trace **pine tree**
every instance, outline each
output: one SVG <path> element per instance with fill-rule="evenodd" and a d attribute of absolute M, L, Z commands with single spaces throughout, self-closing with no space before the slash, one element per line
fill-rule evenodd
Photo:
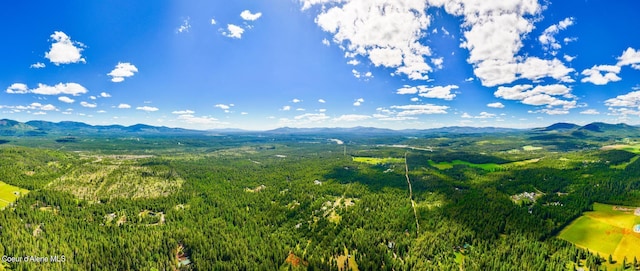
<path fill-rule="evenodd" d="M 610 254 L 609 254 L 608 260 L 610 264 L 611 264 L 615 263 L 613 261 L 612 255 Z"/>

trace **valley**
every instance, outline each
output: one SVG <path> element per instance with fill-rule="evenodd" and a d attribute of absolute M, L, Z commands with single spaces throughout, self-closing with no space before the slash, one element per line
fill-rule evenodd
<path fill-rule="evenodd" d="M 559 125 L 527 130 L 471 128 L 399 131 L 370 128 L 304 130 L 292 128 L 268 131 L 193 131 L 151 126 L 121 127 L 98 127 L 89 125 L 39 122 L 22 123 L 3 120 L 0 126 L 0 197 L 8 202 L 0 213 L 0 253 L 9 257 L 65 255 L 65 262 L 1 262 L 0 270 L 422 270 L 598 270 L 636 270 L 640 233 L 633 231 L 640 219 L 633 211 L 640 206 L 640 163 L 634 146 L 640 138 L 640 127 L 599 123 L 582 126 Z"/>

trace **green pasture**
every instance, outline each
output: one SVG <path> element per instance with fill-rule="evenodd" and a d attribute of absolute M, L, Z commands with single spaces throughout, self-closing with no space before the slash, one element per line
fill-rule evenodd
<path fill-rule="evenodd" d="M 21 196 L 29 192 L 29 190 L 24 189 L 14 186 L 5 183 L 0 181 L 0 209 L 4 208 L 15 201 L 16 200 Z"/>
<path fill-rule="evenodd" d="M 477 164 L 465 161 L 459 160 L 454 160 L 450 162 L 443 162 L 437 163 L 431 160 L 429 160 L 429 165 L 435 167 L 440 170 L 444 170 L 453 168 L 456 165 L 465 165 L 471 167 L 479 168 L 488 171 L 494 171 L 502 168 L 502 166 L 498 164 L 493 163 Z"/>
<path fill-rule="evenodd" d="M 586 212 L 581 216 L 560 232 L 558 237 L 568 241 L 578 246 L 586 248 L 601 255 L 612 255 L 615 261 L 621 261 L 625 256 L 629 259 L 633 259 L 634 256 L 640 258 L 640 234 L 632 231 L 633 226 L 640 223 L 640 216 L 634 216 L 633 211 L 625 210 L 615 210 L 613 205 L 594 203 L 594 211 Z M 625 207 L 629 209 L 633 209 L 633 207 Z"/>
<path fill-rule="evenodd" d="M 353 157 L 353 161 L 363 163 L 375 165 L 382 164 L 391 164 L 404 163 L 404 158 L 397 158 L 389 157 L 385 158 L 367 157 Z"/>

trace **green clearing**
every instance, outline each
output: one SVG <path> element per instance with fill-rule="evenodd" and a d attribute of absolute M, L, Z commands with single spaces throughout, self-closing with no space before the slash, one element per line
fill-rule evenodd
<path fill-rule="evenodd" d="M 454 160 L 451 162 L 443 162 L 437 163 L 431 160 L 429 160 L 429 165 L 435 167 L 440 170 L 444 170 L 453 168 L 456 165 L 465 165 L 470 167 L 479 168 L 488 171 L 494 171 L 502 168 L 502 166 L 498 164 L 492 163 L 479 164 L 471 163 L 466 161 L 458 160 Z"/>
<path fill-rule="evenodd" d="M 21 196 L 26 194 L 30 191 L 29 190 L 10 185 L 0 181 L 0 209 L 4 209 L 7 206 L 12 203 L 16 200 Z"/>
<path fill-rule="evenodd" d="M 615 165 L 609 166 L 613 169 L 624 169 L 629 165 L 633 163 L 640 158 L 640 156 L 636 156 L 632 158 L 631 157 L 630 161 L 617 165 Z"/>
<path fill-rule="evenodd" d="M 636 249 L 640 246 L 640 234 L 632 232 L 632 227 L 636 224 L 640 223 L 640 216 L 633 215 L 633 208 L 623 207 L 620 209 L 615 209 L 613 205 L 594 203 L 594 211 L 587 212 L 561 231 L 558 237 L 602 255 L 612 255 L 615 260 L 621 262 L 625 256 L 629 259 L 636 257 L 640 258 L 640 250 Z"/>
<path fill-rule="evenodd" d="M 541 150 L 544 148 L 542 147 L 537 147 L 529 145 L 525 146 L 524 146 L 521 148 L 525 151 L 530 151 Z"/>
<path fill-rule="evenodd" d="M 353 157 L 353 161 L 363 163 L 375 165 L 382 164 L 391 164 L 404 163 L 404 158 L 397 158 L 389 157 L 385 158 L 367 157 Z"/>

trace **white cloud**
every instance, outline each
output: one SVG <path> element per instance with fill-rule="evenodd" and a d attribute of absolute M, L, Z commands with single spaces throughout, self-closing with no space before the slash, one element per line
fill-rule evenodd
<path fill-rule="evenodd" d="M 122 109 L 128 109 L 132 107 L 128 104 L 127 104 L 122 103 L 118 105 L 117 108 Z"/>
<path fill-rule="evenodd" d="M 143 110 L 141 111 L 151 112 L 158 111 L 159 109 L 155 107 L 147 106 L 144 106 L 140 107 L 136 107 L 137 110 Z"/>
<path fill-rule="evenodd" d="M 100 95 L 100 96 L 104 98 L 108 98 L 112 96 L 110 94 L 105 92 L 101 92 Z"/>
<path fill-rule="evenodd" d="M 438 86 L 432 87 L 428 87 L 424 85 L 416 86 L 413 87 L 406 85 L 396 91 L 397 94 L 417 94 L 422 97 L 429 98 L 435 98 L 447 100 L 452 100 L 456 95 L 450 92 L 451 90 L 460 88 L 456 85 Z"/>
<path fill-rule="evenodd" d="M 212 26 L 213 25 L 216 25 L 217 23 L 215 19 L 213 17 L 210 22 Z"/>
<path fill-rule="evenodd" d="M 465 112 L 460 116 L 463 118 L 472 118 L 474 117 L 469 114 Z"/>
<path fill-rule="evenodd" d="M 572 56 L 565 54 L 564 56 L 563 54 L 563 58 L 566 60 L 564 61 L 571 62 L 578 56 Z"/>
<path fill-rule="evenodd" d="M 96 100 L 97 98 L 98 97 L 91 95 L 93 96 L 89 96 L 90 99 L 92 100 Z"/>
<path fill-rule="evenodd" d="M 353 104 L 355 106 L 360 106 L 363 102 L 364 104 L 364 99 L 362 98 L 358 98 L 358 100 L 357 98 Z"/>
<path fill-rule="evenodd" d="M 438 58 L 431 58 L 431 63 L 438 69 L 442 69 L 443 67 L 444 58 L 442 57 Z"/>
<path fill-rule="evenodd" d="M 126 62 L 119 62 L 113 70 L 109 73 L 107 75 L 112 77 L 112 82 L 121 82 L 125 80 L 125 78 L 131 77 L 139 70 L 133 64 Z"/>
<path fill-rule="evenodd" d="M 330 41 L 325 38 L 322 40 L 322 44 L 326 46 L 330 46 Z"/>
<path fill-rule="evenodd" d="M 99 110 L 95 112 L 99 113 L 105 113 L 108 111 L 102 110 Z"/>
<path fill-rule="evenodd" d="M 59 99 L 58 100 L 65 103 L 73 103 L 75 100 L 65 96 L 61 96 L 57 98 Z"/>
<path fill-rule="evenodd" d="M 321 112 L 325 112 L 328 110 L 326 109 L 322 108 L 324 109 L 319 109 L 316 111 Z"/>
<path fill-rule="evenodd" d="M 587 109 L 589 110 L 585 110 L 581 112 L 580 113 L 580 114 L 593 115 L 597 115 L 601 113 L 594 109 Z"/>
<path fill-rule="evenodd" d="M 300 120 L 312 122 L 316 122 L 328 119 L 331 118 L 322 113 L 305 113 L 305 114 L 297 116 L 294 117 L 295 120 Z"/>
<path fill-rule="evenodd" d="M 86 102 L 87 101 L 82 101 L 80 104 L 81 106 L 89 108 L 93 108 L 97 107 L 97 104 L 93 103 L 94 104 L 90 103 Z"/>
<path fill-rule="evenodd" d="M 562 62 L 555 58 L 552 60 L 545 60 L 535 57 L 529 57 L 523 62 L 517 64 L 517 69 L 516 73 L 520 79 L 521 78 L 533 80 L 537 80 L 546 77 L 550 77 L 563 82 L 574 82 L 574 80 L 570 78 L 569 74 L 575 71 L 573 68 L 569 68 L 565 66 Z"/>
<path fill-rule="evenodd" d="M 630 65 L 632 66 L 632 68 L 640 70 L 640 50 L 636 50 L 630 47 L 625 50 L 621 56 L 617 58 L 618 60 L 617 66 L 621 66 Z"/>
<path fill-rule="evenodd" d="M 239 39 L 241 38 L 243 33 L 244 33 L 244 29 L 236 25 L 232 24 L 228 24 L 227 27 L 227 31 L 229 32 L 223 32 L 223 35 L 227 36 L 227 37 Z"/>
<path fill-rule="evenodd" d="M 413 102 L 418 102 L 420 99 L 416 97 L 412 97 L 410 100 Z"/>
<path fill-rule="evenodd" d="M 71 38 L 61 31 L 55 31 L 50 37 L 54 40 L 49 51 L 45 53 L 45 58 L 49 59 L 53 63 L 56 65 L 65 64 L 76 63 L 81 62 L 86 63 L 86 59 L 82 58 L 81 52 L 85 46 L 81 42 L 72 41 Z"/>
<path fill-rule="evenodd" d="M 318 102 L 321 103 L 325 103 L 327 102 L 323 99 L 319 99 Z"/>
<path fill-rule="evenodd" d="M 367 115 L 348 114 L 346 115 L 342 115 L 338 117 L 333 119 L 333 121 L 338 122 L 350 122 L 361 121 L 366 120 L 372 118 L 371 116 Z"/>
<path fill-rule="evenodd" d="M 395 68 L 395 73 L 407 75 L 411 79 L 428 79 L 428 73 L 432 71 L 431 66 L 426 62 L 424 57 L 432 55 L 430 48 L 421 44 L 419 40 L 424 37 L 424 32 L 428 28 L 430 20 L 425 11 L 427 6 L 425 1 L 397 0 L 392 4 L 388 1 L 377 1 L 359 0 L 349 1 L 305 0 L 302 9 L 307 9 L 314 5 L 332 3 L 331 7 L 323 8 L 315 21 L 324 31 L 332 33 L 334 42 L 342 45 L 349 58 L 359 55 L 366 57 L 376 66 Z"/>
<path fill-rule="evenodd" d="M 190 19 L 188 16 L 183 22 L 177 29 L 176 31 L 179 33 L 188 32 L 191 27 L 190 23 Z"/>
<path fill-rule="evenodd" d="M 559 106 L 566 110 L 576 107 L 577 102 L 574 100 L 564 100 L 557 97 L 558 95 L 568 99 L 576 98 L 571 93 L 571 88 L 561 84 L 543 85 L 536 86 L 535 88 L 531 85 L 526 84 L 524 85 L 517 85 L 510 87 L 498 87 L 498 90 L 494 94 L 496 97 L 508 100 L 518 100 L 524 104 L 538 106 L 545 105 L 549 107 Z"/>
<path fill-rule="evenodd" d="M 231 109 L 229 108 L 234 105 L 231 104 L 229 105 L 224 104 L 217 104 L 213 107 L 219 108 L 225 110 Z"/>
<path fill-rule="evenodd" d="M 43 111 L 38 111 L 40 112 L 34 112 L 33 115 L 46 115 L 47 113 Z"/>
<path fill-rule="evenodd" d="M 355 59 L 352 59 L 348 61 L 347 64 L 355 66 L 361 63 L 359 61 Z"/>
<path fill-rule="evenodd" d="M 178 111 L 173 111 L 172 114 L 185 115 L 191 115 L 195 113 L 194 111 L 190 110 L 182 110 Z"/>
<path fill-rule="evenodd" d="M 247 115 L 250 113 L 246 112 L 242 112 L 239 114 L 243 115 Z"/>
<path fill-rule="evenodd" d="M 294 98 L 291 102 L 294 103 L 298 103 L 303 101 L 296 98 Z"/>
<path fill-rule="evenodd" d="M 640 91 L 634 91 L 629 93 L 612 98 L 605 101 L 605 105 L 612 107 L 627 107 L 640 108 Z"/>
<path fill-rule="evenodd" d="M 473 77 L 468 77 L 470 78 L 465 79 L 465 82 L 471 82 L 475 80 Z"/>
<path fill-rule="evenodd" d="M 41 62 L 37 62 L 37 63 L 32 64 L 31 63 L 30 68 L 40 69 L 41 68 L 45 68 L 46 66 L 45 64 Z"/>
<path fill-rule="evenodd" d="M 26 84 L 20 83 L 14 83 L 6 89 L 6 93 L 13 94 L 24 94 L 29 92 L 29 90 Z"/>
<path fill-rule="evenodd" d="M 494 108 L 503 108 L 505 107 L 502 103 L 498 102 L 493 102 L 495 103 L 491 103 L 487 104 L 487 107 Z"/>
<path fill-rule="evenodd" d="M 561 21 L 557 24 L 552 25 L 545 29 L 538 39 L 543 46 L 546 51 L 550 51 L 554 56 L 561 47 L 560 43 L 556 40 L 555 36 L 561 31 L 574 24 L 574 18 L 570 17 Z"/>
<path fill-rule="evenodd" d="M 596 65 L 589 69 L 585 69 L 581 74 L 585 76 L 581 81 L 582 83 L 590 82 L 596 85 L 605 85 L 610 82 L 614 82 L 619 81 L 622 79 L 617 75 L 621 70 L 620 66 L 606 65 Z"/>
<path fill-rule="evenodd" d="M 353 72 L 354 77 L 359 78 L 364 78 L 366 80 L 373 77 L 372 73 L 370 72 L 362 73 L 354 69 L 352 69 L 352 74 Z"/>
<path fill-rule="evenodd" d="M 243 20 L 252 21 L 254 21 L 261 17 L 262 13 L 261 12 L 257 12 L 252 14 L 249 10 L 243 10 L 240 15 Z"/>
<path fill-rule="evenodd" d="M 441 114 L 447 114 L 448 106 L 444 106 L 429 104 L 425 104 L 421 105 L 411 105 L 391 106 L 392 109 L 396 109 L 403 110 L 395 114 L 399 117 L 418 115 Z"/>
<path fill-rule="evenodd" d="M 45 84 L 38 84 L 38 87 L 34 89 L 28 89 L 26 84 L 19 83 L 15 83 L 7 88 L 6 92 L 12 94 L 20 94 L 31 93 L 43 95 L 55 95 L 64 94 L 76 96 L 83 94 L 88 92 L 86 88 L 79 84 L 75 83 L 60 83 L 54 86 L 50 86 Z"/>
<path fill-rule="evenodd" d="M 185 122 L 191 124 L 209 125 L 214 124 L 225 124 L 217 119 L 209 116 L 195 116 L 191 114 L 181 114 L 183 115 L 179 115 L 177 119 Z"/>
<path fill-rule="evenodd" d="M 283 111 L 287 111 L 291 110 L 291 106 L 285 105 L 287 106 L 283 106 L 281 110 Z"/>

